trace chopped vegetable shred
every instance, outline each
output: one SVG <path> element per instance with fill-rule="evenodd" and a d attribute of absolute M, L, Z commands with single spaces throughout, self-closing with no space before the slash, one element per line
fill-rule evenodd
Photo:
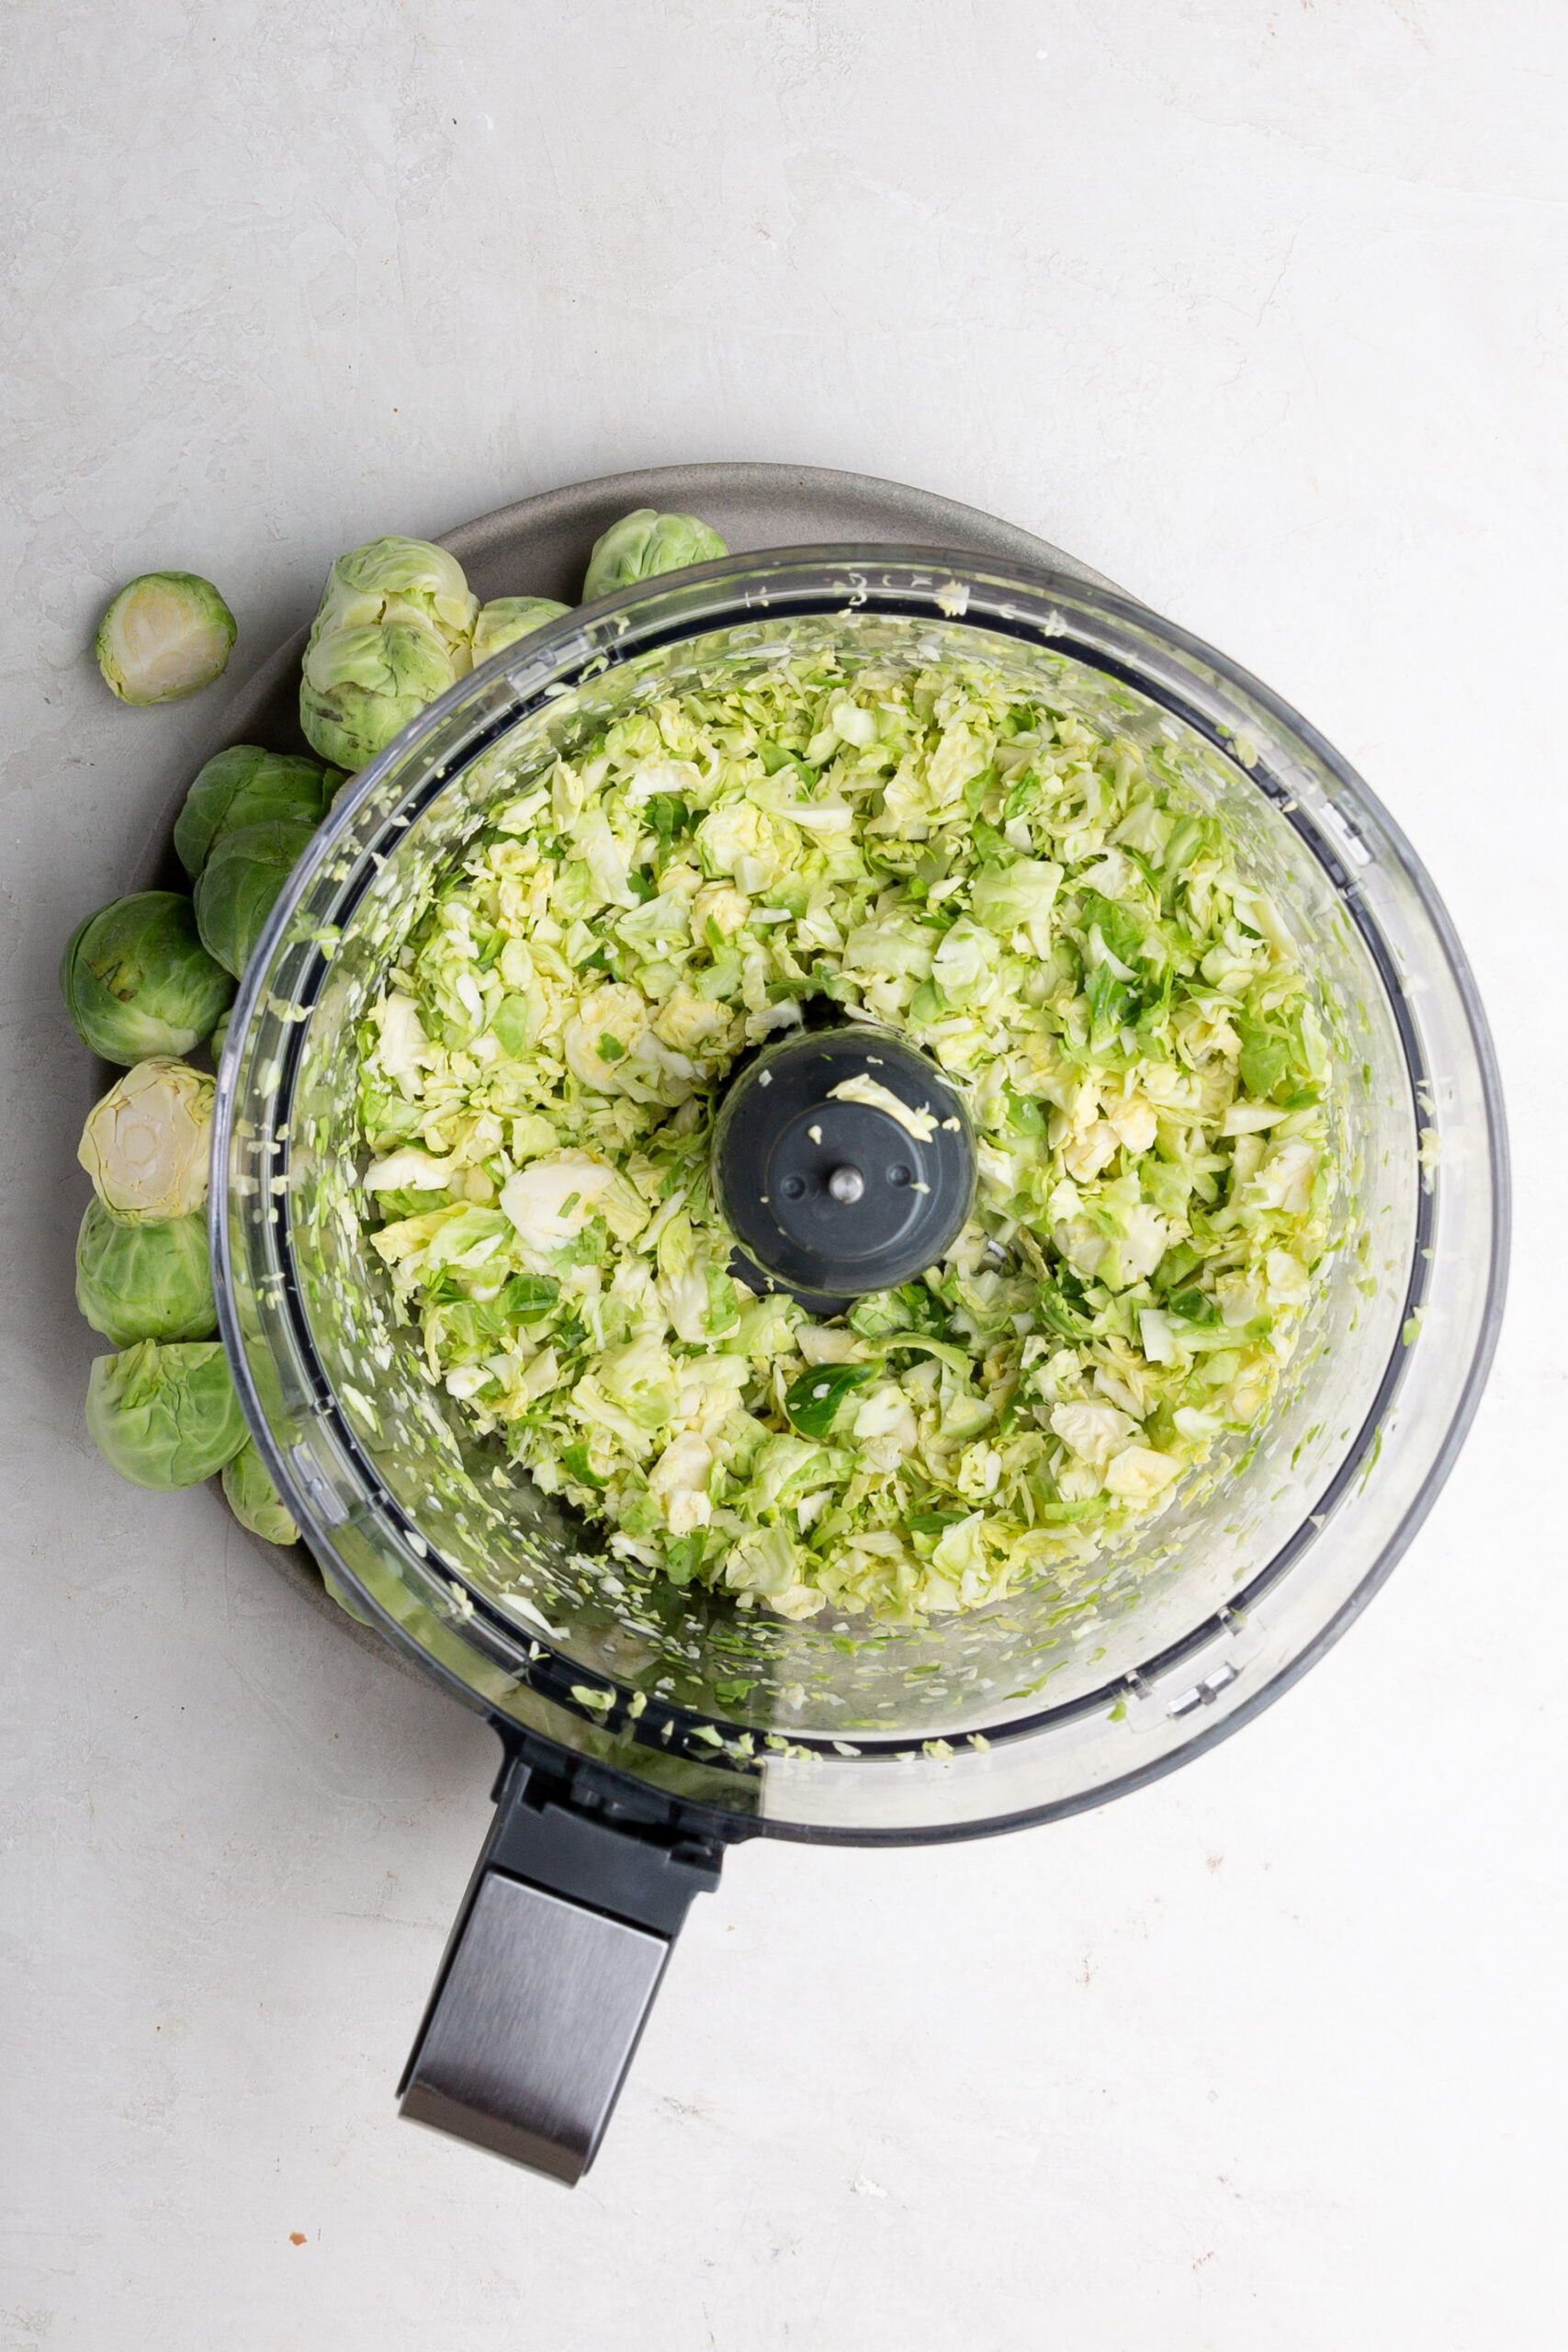
<path fill-rule="evenodd" d="M 977 1606 L 1080 1566 L 1171 1505 L 1224 1438 L 1261 1424 L 1310 1300 L 1334 1189 L 1322 1105 L 1331 1057 L 1287 923 L 1240 864 L 1235 841 L 1163 763 L 985 667 L 849 667 L 824 657 L 672 697 L 614 722 L 491 820 L 434 889 L 360 1036 L 366 1214 L 426 1371 L 545 1489 L 604 1523 L 625 1568 L 804 1620 L 824 1611 L 901 1624 Z M 745 1050 L 831 1008 L 908 1035 L 964 1094 L 979 1149 L 976 1211 L 942 1263 L 829 1324 L 739 1283 L 708 1184 L 712 1119 L 728 1071 Z"/>

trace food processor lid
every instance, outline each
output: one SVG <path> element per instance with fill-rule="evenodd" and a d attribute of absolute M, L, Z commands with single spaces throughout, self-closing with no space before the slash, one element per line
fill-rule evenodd
<path fill-rule="evenodd" d="M 755 1289 L 784 1288 L 824 1313 L 839 1312 L 852 1296 L 896 1288 L 940 1261 L 970 1215 L 976 1182 L 976 1148 L 965 1107 L 931 1058 L 904 1039 L 863 1023 L 795 1035 L 758 1056 L 733 1080 L 716 1122 L 712 1160 L 716 1197 L 740 1246 L 730 1270 Z"/>

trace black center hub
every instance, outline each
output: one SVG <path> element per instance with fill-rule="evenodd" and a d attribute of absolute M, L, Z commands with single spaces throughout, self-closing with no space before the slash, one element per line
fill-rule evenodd
<path fill-rule="evenodd" d="M 841 1307 L 853 1295 L 886 1289 L 917 1277 L 942 1257 L 969 1216 L 975 1183 L 975 1152 L 969 1121 L 960 1098 L 928 1057 L 900 1038 L 859 1024 L 796 1034 L 760 1054 L 733 1082 L 716 1122 L 712 1163 L 716 1199 L 741 1247 L 731 1270 L 757 1288 L 786 1288 L 823 1313 Z"/>

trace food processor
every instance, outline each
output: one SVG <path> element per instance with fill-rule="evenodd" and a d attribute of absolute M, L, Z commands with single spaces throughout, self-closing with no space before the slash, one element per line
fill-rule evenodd
<path fill-rule="evenodd" d="M 592 2162 L 690 1901 L 716 1883 L 726 1844 L 755 1834 L 863 1846 L 966 1837 L 1052 1819 L 1137 1788 L 1240 1727 L 1323 1655 L 1387 1576 L 1430 1506 L 1473 1415 L 1501 1316 L 1508 1210 L 1498 1076 L 1474 987 L 1445 912 L 1408 843 L 1359 779 L 1308 724 L 1227 660 L 1136 603 L 1063 570 L 938 548 L 863 545 L 796 548 L 723 560 L 570 614 L 499 653 L 425 712 L 346 789 L 280 897 L 242 989 L 218 1077 L 211 1212 L 222 1331 L 255 1442 L 332 1589 L 403 1656 L 493 1723 L 503 1748 L 495 1814 L 400 2088 L 403 2113 L 570 2183 Z M 700 686 L 734 686 L 795 654 L 907 670 L 982 663 L 1146 753 L 1228 823 L 1245 862 L 1286 917 L 1337 1051 L 1327 1114 L 1341 1182 L 1336 1241 L 1263 1431 L 1223 1440 L 1212 1467 L 1069 1593 L 1054 1583 L 911 1627 L 823 1614 L 790 1623 L 699 1585 L 632 1584 L 598 1529 L 538 1490 L 430 1379 L 367 1233 L 354 1108 L 364 1024 L 411 923 L 499 803 L 521 801 L 573 747 L 638 707 Z M 732 1069 L 715 1121 L 714 1175 L 746 1282 L 790 1289 L 825 1313 L 938 1257 L 968 1210 L 974 1154 L 961 1096 L 909 1043 L 872 1028 L 808 1026 Z"/>

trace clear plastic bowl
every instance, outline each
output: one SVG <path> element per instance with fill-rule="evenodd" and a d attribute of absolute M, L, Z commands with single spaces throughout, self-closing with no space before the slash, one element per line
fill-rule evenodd
<path fill-rule="evenodd" d="M 223 1331 L 256 1441 L 322 1569 L 390 1642 L 498 1723 L 671 1800 L 720 1838 L 757 1832 L 863 1843 L 973 1834 L 1100 1804 L 1197 1754 L 1280 1694 L 1360 1611 L 1412 1538 L 1456 1455 L 1485 1378 L 1502 1306 L 1507 1226 L 1506 1141 L 1496 1068 L 1472 981 L 1443 908 L 1408 843 L 1355 774 L 1307 724 L 1225 659 L 1134 603 L 1065 575 L 929 550 L 840 546 L 725 560 L 558 620 L 465 679 L 360 775 L 283 892 L 241 993 L 219 1078 L 212 1205 Z M 1355 1208 L 1262 1442 L 1111 1563 L 1096 1605 L 1067 1614 L 1052 1587 L 914 1631 L 767 1620 L 699 1589 L 628 1597 L 592 1533 L 528 1486 L 413 1369 L 413 1334 L 393 1323 L 383 1271 L 358 1225 L 352 1114 L 359 1024 L 432 871 L 457 856 L 498 796 L 513 797 L 587 729 L 691 682 L 754 672 L 804 644 L 883 663 L 984 659 L 1066 701 L 1101 729 L 1164 745 L 1191 789 L 1225 811 L 1298 932 L 1311 975 L 1354 1035 L 1332 1114 Z"/>

